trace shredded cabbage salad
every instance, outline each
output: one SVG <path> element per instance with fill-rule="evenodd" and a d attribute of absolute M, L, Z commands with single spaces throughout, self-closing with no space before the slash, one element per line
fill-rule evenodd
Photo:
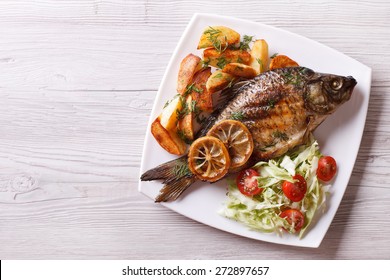
<path fill-rule="evenodd" d="M 219 214 L 240 222 L 255 230 L 269 233 L 274 232 L 280 234 L 285 230 L 291 233 L 295 233 L 294 226 L 289 224 L 286 219 L 279 216 L 283 209 L 289 208 L 298 209 L 305 217 L 305 222 L 302 228 L 299 232 L 300 239 L 309 226 L 317 210 L 322 207 L 325 208 L 326 195 L 329 189 L 329 185 L 325 185 L 318 180 L 316 173 L 319 159 L 322 155 L 319 150 L 318 143 L 312 137 L 308 145 L 303 145 L 298 147 L 285 155 L 267 162 L 262 161 L 255 164 L 252 168 L 258 171 L 260 175 L 257 179 L 260 187 L 263 188 L 263 192 L 252 197 L 247 196 L 241 193 L 237 187 L 235 180 L 228 179 L 228 187 L 227 200 Z M 292 177 L 296 174 L 303 175 L 307 183 L 307 192 L 304 198 L 298 202 L 291 202 L 284 194 L 281 188 L 283 181 L 295 182 Z"/>

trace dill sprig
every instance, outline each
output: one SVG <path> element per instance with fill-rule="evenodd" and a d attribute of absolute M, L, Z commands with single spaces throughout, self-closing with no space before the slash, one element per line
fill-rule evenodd
<path fill-rule="evenodd" d="M 239 49 L 243 51 L 247 51 L 250 48 L 249 45 L 253 40 L 253 38 L 254 36 L 243 35 L 245 36 L 243 36 L 243 40 L 244 41 L 240 42 Z"/>
<path fill-rule="evenodd" d="M 289 138 L 286 133 L 282 132 L 278 130 L 277 129 L 274 133 L 273 131 L 273 137 L 280 139 L 283 141 L 287 141 Z"/>
<path fill-rule="evenodd" d="M 276 100 L 272 99 L 269 99 L 267 103 L 267 106 L 270 108 L 274 108 L 275 106 Z"/>
<path fill-rule="evenodd" d="M 201 67 L 203 68 L 207 68 L 209 65 L 210 61 L 209 57 L 207 60 L 203 59 L 201 61 Z"/>
<path fill-rule="evenodd" d="M 180 177 L 188 176 L 192 174 L 190 170 L 189 169 L 188 164 L 185 162 L 178 162 L 175 166 L 173 170 L 173 174 L 174 172 L 175 176 Z"/>
<path fill-rule="evenodd" d="M 286 69 L 283 73 L 282 71 L 282 75 L 284 79 L 286 84 L 291 84 L 295 86 L 301 86 L 303 82 L 301 75 L 301 73 L 293 73 L 292 70 L 288 69 Z"/>
<path fill-rule="evenodd" d="M 256 58 L 256 60 L 260 66 L 262 70 L 263 68 L 264 70 L 264 66 L 262 60 L 260 58 Z"/>
<path fill-rule="evenodd" d="M 222 73 L 218 73 L 217 75 L 213 76 L 213 78 L 218 78 L 219 79 L 223 77 Z"/>
<path fill-rule="evenodd" d="M 232 113 L 230 118 L 233 120 L 235 120 L 242 121 L 245 117 L 245 113 L 244 113 L 241 111 L 236 111 L 238 112 L 234 112 Z"/>
<path fill-rule="evenodd" d="M 221 53 L 226 50 L 228 46 L 227 38 L 228 37 L 224 36 L 225 41 L 223 44 L 219 38 L 222 32 L 222 31 L 216 29 L 210 26 L 208 27 L 210 28 L 205 31 L 204 30 L 204 34 L 208 35 L 208 39 L 212 44 L 215 49 L 220 53 Z"/>
<path fill-rule="evenodd" d="M 183 96 L 180 96 L 181 107 L 180 111 L 179 109 L 176 110 L 177 120 L 180 120 L 184 118 L 189 112 L 188 106 L 186 100 L 187 99 Z"/>
<path fill-rule="evenodd" d="M 217 66 L 221 69 L 223 69 L 226 65 L 230 63 L 227 59 L 226 61 L 226 58 L 222 56 L 222 57 L 217 58 Z"/>
<path fill-rule="evenodd" d="M 178 129 L 176 133 L 177 133 L 178 137 L 182 140 L 187 144 L 191 144 L 192 142 L 193 141 L 189 139 L 186 135 L 184 131 L 185 130 Z"/>
<path fill-rule="evenodd" d="M 193 91 L 198 93 L 202 93 L 203 91 L 203 89 L 201 88 L 197 88 L 195 85 L 195 83 L 193 83 L 191 84 L 186 87 L 186 91 L 184 92 L 184 96 L 187 96 L 193 92 Z"/>
<path fill-rule="evenodd" d="M 163 109 L 167 107 L 171 101 L 172 100 L 167 100 L 163 107 Z"/>
<path fill-rule="evenodd" d="M 192 112 L 194 116 L 194 117 L 200 125 L 204 120 L 206 118 L 201 116 L 201 115 L 203 111 L 199 108 L 196 100 L 192 100 L 190 106 L 190 112 Z"/>

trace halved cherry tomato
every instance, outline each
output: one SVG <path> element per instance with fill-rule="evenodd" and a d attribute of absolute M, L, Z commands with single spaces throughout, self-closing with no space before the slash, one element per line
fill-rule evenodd
<path fill-rule="evenodd" d="M 324 156 L 319 159 L 318 166 L 316 174 L 319 179 L 326 182 L 331 180 L 334 176 L 335 175 L 337 170 L 337 166 L 336 162 L 334 158 L 330 156 Z"/>
<path fill-rule="evenodd" d="M 304 224 L 304 220 L 305 220 L 304 216 L 299 210 L 295 209 L 290 209 L 283 211 L 280 215 L 281 218 L 286 218 L 287 222 L 291 225 L 292 225 L 295 231 L 295 232 L 299 232 L 303 226 Z"/>
<path fill-rule="evenodd" d="M 251 196 L 259 194 L 263 189 L 258 186 L 257 178 L 259 174 L 256 170 L 252 169 L 247 169 L 240 172 L 236 179 L 236 181 L 238 188 L 242 194 L 249 196 Z"/>
<path fill-rule="evenodd" d="M 288 181 L 284 181 L 282 185 L 282 188 L 283 192 L 287 198 L 294 202 L 298 202 L 302 200 L 304 197 L 306 193 L 307 189 L 307 185 L 306 181 L 301 175 L 298 174 L 292 177 L 295 181 L 296 182 L 292 183 Z"/>

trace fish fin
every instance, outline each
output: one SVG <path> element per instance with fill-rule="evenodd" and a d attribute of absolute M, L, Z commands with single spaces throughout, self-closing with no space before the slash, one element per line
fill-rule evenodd
<path fill-rule="evenodd" d="M 218 104 L 215 108 L 212 114 L 204 121 L 202 126 L 198 133 L 197 133 L 195 138 L 203 137 L 212 126 L 223 109 L 225 109 L 227 105 L 237 94 L 243 86 L 247 85 L 250 81 L 251 80 L 243 80 L 234 84 L 232 87 L 222 90 L 218 98 L 217 104 Z"/>
<path fill-rule="evenodd" d="M 303 142 L 303 143 L 307 143 L 307 142 L 310 138 L 313 131 L 326 119 L 326 115 L 318 117 L 310 116 L 309 116 L 307 120 L 307 123 L 305 132 L 302 138 Z"/>
<path fill-rule="evenodd" d="M 217 104 L 216 109 L 225 108 L 227 103 L 238 93 L 241 88 L 242 87 L 250 82 L 250 80 L 242 80 L 238 82 L 237 82 L 232 86 L 221 91 L 218 97 Z"/>
<path fill-rule="evenodd" d="M 191 175 L 193 176 L 185 176 L 169 182 L 161 189 L 159 195 L 155 198 L 155 202 L 163 202 L 176 200 L 188 187 L 194 183 L 197 179 L 195 175 Z"/>
<path fill-rule="evenodd" d="M 303 134 L 301 139 L 301 143 L 307 143 L 307 142 L 310 137 L 312 130 L 311 131 L 311 126 L 313 122 L 313 117 L 311 116 L 309 116 L 307 120 L 307 123 L 306 128 Z"/>
<path fill-rule="evenodd" d="M 178 177 L 177 176 L 182 174 L 185 173 L 190 173 L 187 162 L 187 155 L 186 155 L 179 158 L 162 164 L 154 168 L 147 171 L 141 175 L 141 181 L 164 180 L 164 182 L 168 182 L 173 180 Z"/>
<path fill-rule="evenodd" d="M 196 176 L 192 174 L 188 167 L 187 158 L 187 154 L 177 159 L 167 162 L 147 171 L 141 175 L 141 181 L 163 180 L 164 186 L 160 191 L 159 195 L 155 198 L 155 202 L 163 202 L 168 201 L 175 200 L 193 183 L 197 180 Z"/>

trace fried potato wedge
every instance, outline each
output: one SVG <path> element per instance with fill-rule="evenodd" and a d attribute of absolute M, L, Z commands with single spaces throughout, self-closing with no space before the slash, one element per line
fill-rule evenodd
<path fill-rule="evenodd" d="M 261 40 L 256 40 L 253 44 L 250 54 L 251 54 L 251 60 L 249 65 L 255 69 L 257 74 L 258 75 L 263 72 L 268 70 L 269 62 L 269 55 L 268 46 L 267 42 L 263 39 L 259 39 Z"/>
<path fill-rule="evenodd" d="M 183 106 L 182 97 L 178 95 L 172 99 L 163 109 L 160 115 L 160 122 L 163 127 L 168 131 L 172 131 L 176 128 L 179 117 L 178 115 L 180 111 L 181 111 Z"/>
<path fill-rule="evenodd" d="M 299 66 L 299 64 L 298 63 L 287 56 L 285 55 L 278 55 L 271 59 L 270 66 L 270 70 L 277 69 L 277 68 L 294 67 Z"/>
<path fill-rule="evenodd" d="M 185 143 L 186 141 L 184 140 L 192 141 L 194 138 L 194 118 L 195 112 L 191 109 L 185 116 L 178 121 L 178 133 L 179 137 L 183 139 Z M 188 95 L 186 99 L 186 104 L 187 108 L 192 108 L 193 100 L 191 95 Z M 180 137 L 180 133 L 181 135 L 183 137 Z"/>
<path fill-rule="evenodd" d="M 227 87 L 233 83 L 236 79 L 236 77 L 230 74 L 222 72 L 222 70 L 217 70 L 209 77 L 206 83 L 206 88 L 209 93 L 214 93 Z"/>
<path fill-rule="evenodd" d="M 242 77 L 247 78 L 252 78 L 256 76 L 257 75 L 257 71 L 252 67 L 241 63 L 228 63 L 222 70 L 222 72 L 230 74 L 234 76 Z"/>
<path fill-rule="evenodd" d="M 251 56 L 249 52 L 240 50 L 234 50 L 228 49 L 220 53 L 216 50 L 213 48 L 209 48 L 204 50 L 203 55 L 203 60 L 211 66 L 221 69 L 223 69 L 225 65 L 229 64 L 230 63 L 240 63 L 247 64 L 250 62 Z"/>
<path fill-rule="evenodd" d="M 208 80 L 211 75 L 211 69 L 212 68 L 208 67 L 203 70 L 196 73 L 193 78 L 192 83 L 191 93 L 192 99 L 196 106 L 200 111 L 211 112 L 213 109 L 212 97 L 211 93 L 207 90 L 206 85 L 206 84 Z"/>
<path fill-rule="evenodd" d="M 178 93 L 183 95 L 185 92 L 193 77 L 196 72 L 200 70 L 201 66 L 201 58 L 193 54 L 188 54 L 181 62 L 178 74 L 177 87 L 177 91 Z"/>
<path fill-rule="evenodd" d="M 200 40 L 198 44 L 197 49 L 201 49 L 210 47 L 214 47 L 215 49 L 220 51 L 224 49 L 229 45 L 232 45 L 240 42 L 240 34 L 230 28 L 223 26 L 210 26 L 204 30 L 201 36 Z"/>
<path fill-rule="evenodd" d="M 174 131 L 169 131 L 161 125 L 160 118 L 159 116 L 152 124 L 151 127 L 151 132 L 154 137 L 161 147 L 165 149 L 167 151 L 172 154 L 179 155 L 183 155 L 186 151 L 187 147 L 185 143 L 177 134 L 176 130 Z"/>

